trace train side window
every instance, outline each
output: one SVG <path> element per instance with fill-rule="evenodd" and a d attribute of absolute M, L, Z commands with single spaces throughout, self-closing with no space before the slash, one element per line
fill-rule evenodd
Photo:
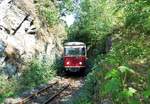
<path fill-rule="evenodd" d="M 81 49 L 81 55 L 85 55 L 85 47 L 84 47 L 82 48 Z"/>

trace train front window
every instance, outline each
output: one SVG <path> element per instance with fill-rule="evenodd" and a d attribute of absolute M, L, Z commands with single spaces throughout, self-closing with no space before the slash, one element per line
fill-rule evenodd
<path fill-rule="evenodd" d="M 85 55 L 85 48 L 83 47 L 81 48 L 66 48 L 64 49 L 65 55 Z"/>

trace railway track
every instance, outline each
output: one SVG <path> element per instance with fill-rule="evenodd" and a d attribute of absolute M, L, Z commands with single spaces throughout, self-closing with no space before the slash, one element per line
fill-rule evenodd
<path fill-rule="evenodd" d="M 64 91 L 69 88 L 70 84 L 62 84 L 64 85 L 60 84 L 57 80 L 56 82 L 50 84 L 45 87 L 40 89 L 36 92 L 24 98 L 19 102 L 16 104 L 51 104 L 52 101 Z"/>

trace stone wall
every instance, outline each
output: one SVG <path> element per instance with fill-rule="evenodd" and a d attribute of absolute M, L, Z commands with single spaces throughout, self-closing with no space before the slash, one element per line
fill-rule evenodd
<path fill-rule="evenodd" d="M 9 77 L 10 77 L 20 71 L 25 63 L 30 61 L 34 57 L 49 59 L 52 60 L 50 64 L 54 62 L 56 58 L 60 58 L 61 57 L 62 49 L 62 44 L 63 40 L 66 38 L 66 33 L 63 25 L 62 24 L 58 24 L 54 27 L 53 28 L 49 28 L 45 23 L 44 26 L 42 21 L 40 21 L 39 17 L 37 14 L 36 8 L 33 2 L 33 0 L 0 0 L 0 9 L 1 13 L 0 18 L 0 73 L 4 73 Z"/>

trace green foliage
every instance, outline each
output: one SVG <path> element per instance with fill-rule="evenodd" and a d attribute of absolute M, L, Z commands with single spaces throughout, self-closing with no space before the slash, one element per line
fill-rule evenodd
<path fill-rule="evenodd" d="M 51 80 L 54 75 L 55 75 L 56 67 L 55 65 L 49 65 L 49 63 L 48 62 L 44 62 L 40 60 L 35 59 L 30 63 L 29 63 L 28 67 L 29 68 L 24 71 L 20 81 L 20 90 L 30 89 L 35 87 L 43 83 L 45 83 L 50 80 Z"/>
<path fill-rule="evenodd" d="M 135 1 L 131 2 L 126 5 L 125 6 L 125 14 L 126 18 L 125 23 L 126 27 L 133 29 L 134 29 L 138 32 L 142 32 L 149 33 L 150 31 L 147 27 L 149 27 L 150 25 L 149 19 L 150 13 L 150 5 L 147 0 L 138 0 L 140 1 Z"/>
<path fill-rule="evenodd" d="M 116 78 L 113 78 L 110 80 L 106 83 L 105 82 L 104 90 L 103 94 L 107 94 L 112 93 L 115 95 L 115 92 L 116 94 L 119 90 L 120 82 L 120 80 Z"/>
<path fill-rule="evenodd" d="M 6 97 L 10 97 L 15 96 L 15 91 L 17 87 L 17 80 L 15 78 L 9 79 L 11 80 L 6 79 L 6 76 L 2 74 L 0 76 L 0 102 L 1 104 Z"/>
<path fill-rule="evenodd" d="M 27 90 L 31 89 L 40 85 L 41 84 L 46 83 L 50 80 L 55 76 L 57 66 L 56 64 L 50 65 L 48 64 L 50 63 L 37 59 L 32 60 L 29 64 L 28 62 L 28 65 L 26 67 L 26 68 L 22 74 L 19 79 L 15 78 L 15 77 L 11 79 L 7 79 L 7 77 L 5 80 L 5 75 L 0 75 L 0 103 L 2 103 L 5 98 L 9 97 L 13 97 L 18 95 L 24 91 Z"/>
<path fill-rule="evenodd" d="M 106 74 L 105 79 L 112 78 L 119 78 L 119 74 L 118 70 L 113 69 L 112 71 Z"/>
<path fill-rule="evenodd" d="M 54 2 L 53 2 L 49 0 L 38 0 L 37 6 L 39 14 L 41 18 L 42 19 L 44 19 L 42 20 L 46 22 L 50 25 L 48 26 L 52 26 L 58 23 L 59 17 L 59 9 L 55 6 Z"/>
<path fill-rule="evenodd" d="M 59 6 L 61 12 L 65 14 L 69 14 L 73 11 L 74 7 L 75 6 L 73 2 L 75 1 L 71 0 L 60 0 L 61 2 Z"/>
<path fill-rule="evenodd" d="M 82 41 L 86 43 L 87 45 L 94 46 L 102 41 L 112 30 L 112 26 L 114 25 L 112 21 L 113 21 L 114 17 L 112 16 L 113 10 L 111 9 L 115 6 L 113 1 L 110 3 L 106 2 L 108 1 L 96 0 L 84 0 L 86 1 L 82 1 L 80 7 L 81 5 L 81 8 L 79 12 L 79 16 L 76 20 L 74 25 L 70 28 L 70 35 L 69 39 L 71 40 Z"/>
<path fill-rule="evenodd" d="M 91 75 L 95 79 L 91 79 L 90 83 L 96 82 L 92 87 L 88 84 L 84 86 L 90 88 L 86 90 L 83 94 L 87 101 L 94 103 L 99 99 L 103 100 L 104 99 L 108 99 L 112 100 L 114 104 L 150 104 L 150 77 L 149 72 L 150 64 L 150 39 L 149 35 L 150 31 L 150 2 L 147 0 L 114 0 L 113 1 L 107 0 L 85 0 L 81 2 L 81 10 L 77 19 L 69 32 L 70 34 L 70 40 L 81 41 L 85 42 L 89 46 L 90 46 L 93 52 L 100 51 L 99 47 L 104 47 L 103 43 L 107 36 L 110 35 L 112 36 L 112 46 L 111 50 L 107 54 L 98 56 L 94 55 L 93 56 L 92 61 L 94 64 Z M 92 96 L 87 95 L 86 92 L 90 93 Z M 82 101 L 80 97 L 78 100 Z M 93 97 L 97 96 L 97 98 Z"/>
<path fill-rule="evenodd" d="M 136 98 L 135 97 L 137 90 L 131 86 L 126 85 L 128 84 L 127 81 L 128 83 L 127 79 L 128 81 L 127 76 L 130 75 L 135 74 L 133 70 L 125 66 L 121 66 L 117 69 L 114 69 L 106 73 L 105 81 L 103 87 L 101 89 L 101 93 L 99 94 L 103 94 L 100 96 L 104 96 L 111 95 L 112 99 L 115 103 L 116 104 L 116 103 L 120 103 L 120 100 L 123 104 L 130 103 Z M 139 102 L 139 99 L 137 99 L 135 100 Z"/>
<path fill-rule="evenodd" d="M 150 96 L 150 89 L 149 89 L 145 91 L 144 90 L 143 94 L 145 98 L 149 98 Z"/>
<path fill-rule="evenodd" d="M 114 41 L 114 43 L 112 49 L 108 54 L 104 56 L 105 58 L 98 59 L 100 66 L 103 66 L 103 64 L 107 64 L 107 67 L 103 67 L 104 69 L 108 71 L 109 72 L 104 71 L 103 73 L 105 74 L 104 77 L 106 79 L 101 78 L 103 87 L 101 89 L 100 87 L 101 92 L 100 94 L 102 98 L 107 98 L 108 96 L 111 100 L 112 97 L 113 102 L 116 104 L 120 104 L 121 101 L 122 103 L 123 104 L 133 104 L 148 103 L 150 102 L 148 99 L 149 95 L 149 91 L 148 83 L 149 82 L 148 78 L 149 74 L 148 76 L 143 73 L 147 72 L 146 73 L 150 72 L 148 70 L 149 67 L 148 58 L 149 49 L 147 43 L 147 39 L 150 39 L 146 36 L 142 36 L 137 38 L 134 37 L 134 39 L 135 40 L 130 41 L 130 39 L 133 39 L 133 36 L 132 38 L 129 36 L 123 37 L 126 35 L 123 35 L 120 40 L 118 43 L 118 41 Z M 108 68 L 113 68 L 113 70 L 109 71 L 111 70 Z M 124 66 L 119 66 L 122 65 Z"/>

